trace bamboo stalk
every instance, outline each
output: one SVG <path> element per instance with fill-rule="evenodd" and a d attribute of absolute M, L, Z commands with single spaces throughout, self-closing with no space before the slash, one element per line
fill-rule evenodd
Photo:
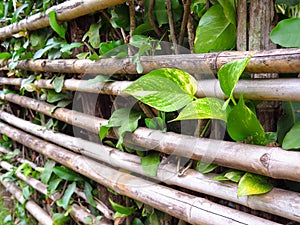
<path fill-rule="evenodd" d="M 38 220 L 40 224 L 45 225 L 51 225 L 53 224 L 53 220 L 52 219 L 38 204 L 31 200 L 26 201 L 23 197 L 22 192 L 14 183 L 6 181 L 3 180 L 2 175 L 1 173 L 0 176 L 0 180 L 3 185 L 21 204 L 25 204 L 25 208 L 29 211 L 32 216 Z"/>
<path fill-rule="evenodd" d="M 143 67 L 143 73 L 148 73 L 153 70 L 161 68 L 178 68 L 198 77 L 198 75 L 217 73 L 221 66 L 236 59 L 243 59 L 251 55 L 253 55 L 245 69 L 245 72 L 252 73 L 300 73 L 300 49 L 294 48 L 296 49 L 280 49 L 260 51 L 238 51 L 198 54 L 173 55 L 153 56 L 145 56 L 141 57 L 141 63 Z M 117 74 L 137 74 L 136 65 L 132 63 L 132 58 L 126 58 L 119 59 L 115 58 L 106 58 L 96 61 L 86 60 L 68 59 L 50 60 L 46 59 L 34 60 L 23 60 L 18 62 L 17 69 L 28 70 L 38 72 L 53 72 L 67 73 L 102 74 L 106 75 Z"/>
<path fill-rule="evenodd" d="M 2 123 L 0 123 L 0 130 L 2 134 L 5 134 L 12 139 L 44 155 L 97 182 L 112 189 L 122 195 L 125 195 L 136 200 L 140 201 L 177 218 L 182 219 L 192 224 L 278 224 L 270 221 L 211 202 L 205 199 L 181 192 L 134 176 L 111 168 L 101 164 L 82 156 L 68 151 L 60 147 L 37 138 Z"/>
<path fill-rule="evenodd" d="M 234 95 L 237 99 L 241 94 L 245 99 L 262 100 L 291 101 L 300 101 L 300 80 L 296 78 L 291 78 L 287 79 L 240 79 L 234 90 Z M 121 92 L 133 83 L 129 81 L 117 81 L 109 83 L 98 82 L 93 84 L 89 84 L 89 81 L 85 80 L 67 79 L 64 82 L 63 90 L 68 90 L 81 92 L 98 93 L 112 95 L 120 95 L 125 96 L 128 94 Z M 198 81 L 198 89 L 197 87 L 196 97 L 214 97 L 223 99 L 227 97 L 223 92 L 217 79 L 206 79 Z M 0 77 L 0 84 L 5 85 L 9 85 L 20 86 L 23 79 L 19 78 L 8 78 Z M 54 89 L 53 83 L 49 80 L 40 79 L 34 82 L 34 85 L 39 88 Z"/>
<path fill-rule="evenodd" d="M 296 221 L 300 222 L 300 194 L 275 188 L 269 193 L 264 195 L 254 196 L 237 197 L 237 184 L 230 182 L 218 182 L 213 180 L 214 174 L 204 175 L 194 170 L 188 170 L 185 177 L 178 177 L 177 172 L 176 165 L 166 162 L 162 162 L 157 172 L 157 176 L 153 178 L 171 185 L 176 185 L 188 189 L 213 196 L 250 207 L 252 209 L 264 211 L 272 214 L 277 215 Z M 93 158 L 117 167 L 146 176 L 148 176 L 141 167 L 141 158 L 135 155 L 130 154 L 105 146 L 101 145 L 78 138 L 73 137 L 63 134 L 47 130 L 39 126 L 6 113 L 0 111 L 0 119 L 1 119 L 27 132 L 29 132 L 41 138 L 55 143 L 71 150 Z M 286 207 L 288 202 L 291 207 Z"/>
<path fill-rule="evenodd" d="M 197 160 L 207 161 L 213 163 L 223 166 L 264 175 L 274 178 L 300 181 L 300 167 L 299 163 L 300 157 L 300 152 L 294 151 L 285 151 L 281 148 L 277 147 L 266 147 L 233 142 L 194 137 L 170 132 L 165 133 L 157 130 L 153 130 L 146 128 L 140 127 L 132 133 L 127 133 L 124 139 L 125 144 L 132 146 L 140 146 L 146 149 L 153 149 L 171 155 L 176 155 Z M 51 115 L 50 110 L 53 106 L 47 103 L 26 97 L 13 94 L 0 95 L 0 99 L 10 101 L 23 107 L 31 109 L 78 127 L 88 130 L 97 134 L 101 125 L 108 124 L 106 120 L 63 108 L 59 108 Z"/>
<path fill-rule="evenodd" d="M 25 182 L 39 192 L 45 195 L 48 195 L 47 186 L 40 181 L 36 179 L 26 176 L 23 173 L 19 172 L 15 174 L 18 178 Z M 85 218 L 90 217 L 95 223 L 95 216 L 89 213 L 82 209 L 77 205 L 73 204 L 72 207 L 73 207 L 71 213 L 75 219 L 76 219 L 85 224 L 89 224 Z M 12 165 L 5 161 L 0 161 L 0 166 L 4 169 L 8 171 L 12 171 L 13 167 Z M 48 196 L 51 200 L 55 202 L 60 199 L 61 194 L 57 192 L 52 195 Z M 99 225 L 103 225 L 110 224 L 108 220 L 104 219 L 95 224 Z M 83 193 L 84 199 L 85 200 L 87 199 Z M 76 192 L 79 192 L 78 188 Z M 110 218 L 113 219 L 113 218 L 114 217 Z"/>
<path fill-rule="evenodd" d="M 67 1 L 60 4 L 47 9 L 45 13 L 41 12 L 28 17 L 20 21 L 4 27 L 0 28 L 0 39 L 5 39 L 16 33 L 17 33 L 23 30 L 36 30 L 45 27 L 49 26 L 49 18 L 48 16 L 51 11 L 55 11 L 57 20 L 61 21 L 65 21 L 69 20 L 100 10 L 125 2 L 125 0 L 73 0 L 71 1 Z"/>

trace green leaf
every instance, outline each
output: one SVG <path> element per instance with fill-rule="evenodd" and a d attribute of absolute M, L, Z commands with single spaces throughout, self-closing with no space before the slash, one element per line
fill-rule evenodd
<path fill-rule="evenodd" d="M 7 52 L 0 52 L 0 59 L 9 60 L 7 59 L 11 58 L 12 54 L 11 56 L 11 53 Z"/>
<path fill-rule="evenodd" d="M 133 35 L 139 35 L 144 34 L 148 32 L 153 30 L 153 28 L 150 23 L 144 23 L 136 27 L 134 31 L 133 30 Z"/>
<path fill-rule="evenodd" d="M 244 59 L 235 60 L 226 64 L 222 66 L 218 72 L 218 80 L 219 78 L 221 88 L 224 93 L 231 98 L 233 98 L 233 92 L 236 85 L 239 79 L 247 65 L 251 58 L 252 57 L 248 57 Z"/>
<path fill-rule="evenodd" d="M 34 192 L 32 188 L 28 185 L 22 188 L 22 195 L 26 201 L 27 200 L 28 200 L 33 193 Z"/>
<path fill-rule="evenodd" d="M 106 137 L 107 133 L 111 127 L 109 127 L 104 125 L 102 126 L 101 126 L 98 134 L 101 141 L 104 141 L 102 140 Z"/>
<path fill-rule="evenodd" d="M 75 43 L 68 44 L 64 44 L 62 48 L 60 50 L 62 53 L 67 52 L 68 52 L 74 48 L 77 48 L 83 46 L 83 44 L 79 42 L 73 42 Z"/>
<path fill-rule="evenodd" d="M 223 8 L 218 4 L 213 6 L 204 14 L 200 20 L 196 31 L 195 44 L 195 53 L 206 53 L 212 51 L 216 51 L 227 50 L 231 49 L 235 47 L 236 39 L 236 27 L 228 20 L 224 14 Z"/>
<path fill-rule="evenodd" d="M 132 222 L 132 225 L 144 225 L 144 224 L 139 218 L 135 217 Z"/>
<path fill-rule="evenodd" d="M 157 172 L 160 162 L 160 157 L 159 153 L 155 152 L 147 155 L 148 156 L 141 157 L 141 165 L 145 173 L 150 176 L 156 176 Z"/>
<path fill-rule="evenodd" d="M 89 202 L 92 206 L 96 207 L 96 204 L 93 197 L 92 192 L 93 188 L 92 187 L 88 182 L 84 182 L 84 192 L 86 197 L 88 201 L 88 204 Z"/>
<path fill-rule="evenodd" d="M 124 44 L 123 43 L 121 40 L 117 40 L 119 41 L 102 42 L 100 45 L 100 51 L 101 55 L 103 55 L 116 48 Z"/>
<path fill-rule="evenodd" d="M 70 95 L 65 93 L 57 93 L 56 91 L 52 90 L 47 90 L 47 100 L 49 103 L 53 103 L 61 100 L 70 99 Z"/>
<path fill-rule="evenodd" d="M 285 4 L 289 6 L 294 6 L 300 3 L 300 0 L 275 0 L 275 3 L 278 4 Z"/>
<path fill-rule="evenodd" d="M 238 186 L 238 197 L 248 195 L 263 194 L 268 192 L 273 188 L 272 184 L 268 182 L 268 178 L 260 175 L 249 173 L 245 173 L 245 174 L 240 180 Z"/>
<path fill-rule="evenodd" d="M 20 90 L 24 89 L 29 92 L 35 91 L 36 89 L 35 85 L 33 83 L 36 78 L 36 76 L 35 75 L 31 75 L 25 79 L 22 80 Z"/>
<path fill-rule="evenodd" d="M 110 79 L 110 77 L 103 75 L 98 75 L 94 78 L 90 79 L 85 82 L 83 86 L 86 87 L 93 86 L 91 85 L 97 84 L 103 82 L 111 82 L 115 80 Z"/>
<path fill-rule="evenodd" d="M 227 20 L 235 26 L 236 26 L 236 11 L 234 7 L 230 1 L 226 0 L 218 0 L 219 4 L 222 6 L 224 13 L 225 16 Z"/>
<path fill-rule="evenodd" d="M 110 202 L 113 209 L 119 214 L 116 215 L 120 215 L 117 217 L 128 216 L 129 216 L 135 213 L 136 211 L 136 210 L 135 206 L 127 207 L 126 207 L 114 202 L 111 198 L 109 198 L 109 202 Z M 115 217 L 116 219 L 116 216 Z"/>
<path fill-rule="evenodd" d="M 67 29 L 63 26 L 57 23 L 56 17 L 56 13 L 55 11 L 51 11 L 50 13 L 49 11 L 48 17 L 49 15 L 49 20 L 51 28 L 62 38 L 65 39 L 65 37 Z"/>
<path fill-rule="evenodd" d="M 114 7 L 111 11 L 111 17 L 110 21 L 113 27 L 116 28 L 122 28 L 126 31 L 129 31 L 129 20 L 130 22 L 129 15 L 129 11 L 127 6 L 123 4 L 122 5 L 118 5 Z"/>
<path fill-rule="evenodd" d="M 248 138 L 252 138 L 254 144 L 261 145 L 265 145 L 266 140 L 265 135 L 263 128 L 258 120 L 256 116 L 245 104 L 242 95 L 237 105 L 233 107 L 233 108 L 229 114 L 227 122 L 227 130 L 231 138 L 236 141 L 242 141 Z"/>
<path fill-rule="evenodd" d="M 237 183 L 238 182 L 239 182 L 242 177 L 245 173 L 245 172 L 237 170 L 229 170 L 229 171 L 225 173 L 224 177 L 228 178 L 230 180 Z"/>
<path fill-rule="evenodd" d="M 54 221 L 53 225 L 63 225 L 67 224 L 67 222 L 71 219 L 69 215 L 65 215 L 64 213 L 57 213 L 53 214 L 53 217 L 52 217 Z"/>
<path fill-rule="evenodd" d="M 222 109 L 224 102 L 224 101 L 219 99 L 213 98 L 202 98 L 194 101 L 188 104 L 180 113 L 177 118 L 172 121 L 176 121 L 179 120 L 200 119 L 221 119 L 219 120 L 227 121 L 227 116 L 230 110 L 229 106 L 224 110 Z"/>
<path fill-rule="evenodd" d="M 45 44 L 47 40 L 49 34 L 48 29 L 49 28 L 43 28 L 45 29 L 41 29 L 33 31 L 30 33 L 30 37 L 29 37 L 31 45 L 33 46 L 35 50 L 41 49 L 45 47 Z"/>
<path fill-rule="evenodd" d="M 183 107 L 192 101 L 196 92 L 197 88 L 197 82 L 192 76 L 185 72 L 177 69 L 164 68 L 162 69 L 155 70 L 143 76 L 134 82 L 127 88 L 122 92 L 128 93 L 132 95 L 144 103 L 161 111 L 168 112 L 174 111 L 179 109 Z"/>
<path fill-rule="evenodd" d="M 41 175 L 41 179 L 42 183 L 47 184 L 50 179 L 53 169 L 55 165 L 55 161 L 51 160 L 48 160 L 45 165 L 44 168 L 44 169 Z"/>
<path fill-rule="evenodd" d="M 55 106 L 50 109 L 50 113 L 54 113 L 54 111 L 58 108 L 63 108 L 67 106 L 72 103 L 72 100 L 62 100 L 58 102 L 56 106 Z"/>
<path fill-rule="evenodd" d="M 212 171 L 218 167 L 218 165 L 204 162 L 198 161 L 196 165 L 195 170 L 196 170 L 201 173 L 204 174 L 208 173 Z"/>
<path fill-rule="evenodd" d="M 59 206 L 66 210 L 68 207 L 68 206 L 70 203 L 71 196 L 72 196 L 75 190 L 76 186 L 76 182 L 71 183 L 73 184 L 68 185 L 67 189 L 66 189 L 62 198 L 63 199 L 61 199 L 56 202 L 58 206 Z"/>
<path fill-rule="evenodd" d="M 276 44 L 278 44 L 284 47 L 300 47 L 300 38 L 299 40 L 300 32 L 300 18 L 288 18 L 290 19 L 285 19 L 279 22 L 273 29 L 270 34 L 270 39 Z"/>
<path fill-rule="evenodd" d="M 89 38 L 89 42 L 94 49 L 98 49 L 100 46 L 101 41 L 100 39 L 100 35 L 99 31 L 102 26 L 102 24 L 100 20 L 98 23 L 91 24 L 89 29 L 87 33 L 83 36 L 82 41 L 84 41 L 87 37 Z"/>
<path fill-rule="evenodd" d="M 299 137 L 300 131 L 300 121 L 296 123 L 295 123 L 293 127 L 291 129 L 286 135 L 284 139 L 282 144 L 282 148 L 286 150 L 295 149 L 300 149 L 300 141 Z"/>
<path fill-rule="evenodd" d="M 51 180 L 47 186 L 48 195 L 50 195 L 54 194 L 57 190 L 58 187 L 62 180 L 61 178 L 56 178 L 52 180 Z"/>
<path fill-rule="evenodd" d="M 63 75 L 58 77 L 56 76 L 53 81 L 54 88 L 57 93 L 60 93 L 62 90 L 64 84 L 64 80 L 65 76 Z"/>
<path fill-rule="evenodd" d="M 53 172 L 60 178 L 64 180 L 71 181 L 81 181 L 84 179 L 81 176 L 72 170 L 69 169 L 65 167 L 59 166 L 57 166 L 53 168 Z"/>

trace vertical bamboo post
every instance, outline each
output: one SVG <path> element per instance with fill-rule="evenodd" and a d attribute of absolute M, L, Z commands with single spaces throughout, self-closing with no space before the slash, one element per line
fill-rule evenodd
<path fill-rule="evenodd" d="M 270 41 L 270 32 L 274 26 L 273 21 L 275 13 L 274 2 L 273 0 L 251 0 L 249 10 L 250 14 L 249 23 L 249 50 L 266 50 L 275 49 L 276 45 Z M 278 102 L 270 102 L 264 101 L 257 105 L 257 115 L 265 130 L 266 131 L 275 131 L 277 122 L 278 114 Z M 271 74 L 252 74 L 252 78 L 277 78 L 278 74 L 273 73 Z"/>

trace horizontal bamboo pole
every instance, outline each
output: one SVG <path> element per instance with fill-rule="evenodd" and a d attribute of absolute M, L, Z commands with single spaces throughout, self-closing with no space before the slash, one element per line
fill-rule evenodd
<path fill-rule="evenodd" d="M 213 196 L 243 205 L 255 210 L 259 210 L 300 222 L 300 194 L 275 188 L 270 193 L 263 195 L 253 196 L 237 197 L 237 184 L 230 182 L 218 182 L 213 180 L 214 174 L 204 175 L 192 169 L 187 171 L 186 176 L 182 177 L 177 177 L 177 167 L 171 163 L 162 162 L 157 172 L 157 176 L 153 178 L 166 183 L 170 185 L 174 185 Z M 8 113 L 2 112 L 0 110 L 0 119 L 27 132 L 66 148 L 109 164 L 142 175 L 147 176 L 140 164 L 140 157 L 120 151 L 116 149 L 91 142 L 85 140 L 49 130 L 47 130 L 40 126 L 31 123 L 31 122 L 20 119 Z M 289 208 L 287 205 L 289 202 Z"/>
<path fill-rule="evenodd" d="M 145 56 L 141 57 L 141 63 L 143 67 L 143 73 L 148 73 L 153 70 L 160 68 L 178 68 L 196 76 L 199 75 L 216 74 L 222 65 L 237 59 L 243 59 L 251 55 L 254 55 L 246 67 L 244 72 L 253 73 L 300 73 L 300 49 L 280 49 L 261 51 L 239 51 L 223 52 L 200 54 L 171 55 L 151 56 Z M 70 73 L 93 74 L 103 74 L 107 75 L 116 74 L 137 74 L 136 67 L 131 58 L 123 58 L 119 59 L 115 58 L 106 58 L 94 61 L 88 60 L 66 59 L 50 60 L 46 59 L 34 60 L 27 60 L 19 61 L 16 68 L 24 70 L 28 70 L 38 72 L 51 72 Z"/>
<path fill-rule="evenodd" d="M 175 217 L 186 221 L 192 224 L 268 224 L 279 224 L 274 222 L 264 219 L 217 204 L 202 198 L 198 197 L 169 188 L 117 170 L 96 162 L 83 156 L 73 153 L 53 144 L 47 142 L 7 125 L 0 123 L 0 132 L 7 135 L 10 138 L 68 167 L 76 172 L 81 174 L 121 194 L 142 202 Z"/>
<path fill-rule="evenodd" d="M 45 27 L 49 26 L 49 18 L 48 16 L 51 11 L 55 11 L 57 20 L 61 21 L 65 21 L 77 18 L 84 15 L 116 5 L 125 2 L 125 0 L 74 0 L 70 1 L 66 1 L 58 5 L 52 7 L 48 9 L 44 12 L 38 13 L 28 17 L 20 21 L 4 27 L 0 28 L 0 39 L 6 39 L 12 35 L 24 30 L 36 30 Z"/>
<path fill-rule="evenodd" d="M 14 183 L 8 181 L 4 181 L 2 177 L 2 175 L 0 172 L 0 180 L 4 187 L 22 204 L 25 204 L 25 207 L 32 216 L 38 220 L 40 224 L 45 225 L 52 225 L 53 223 L 53 221 L 51 217 L 36 203 L 32 200 L 30 200 L 26 201 L 23 197 L 22 192 Z"/>
<path fill-rule="evenodd" d="M 176 155 L 197 160 L 208 161 L 219 165 L 265 175 L 273 178 L 300 181 L 300 152 L 294 151 L 285 151 L 281 148 L 277 147 L 266 147 L 233 142 L 200 138 L 169 132 L 165 133 L 157 130 L 153 130 L 146 128 L 140 127 L 132 133 L 127 133 L 124 139 L 124 143 L 132 146 L 140 146 L 146 149 L 153 149 L 171 155 Z M 88 130 L 97 134 L 101 125 L 107 124 L 107 120 L 95 117 L 71 110 L 60 108 L 51 114 L 50 109 L 54 106 L 47 103 L 26 97 L 13 94 L 0 95 L 0 100 L 5 100 L 36 111 L 81 128 Z"/>
<path fill-rule="evenodd" d="M 245 99 L 262 100 L 294 101 L 300 101 L 300 79 L 294 78 L 288 79 L 240 79 L 234 90 L 234 96 L 238 98 L 241 94 Z M 112 95 L 120 95 L 125 96 L 126 94 L 121 92 L 133 82 L 128 81 L 118 81 L 106 83 L 99 82 L 90 85 L 88 80 L 65 79 L 63 89 L 66 90 L 76 91 L 80 92 L 97 93 Z M 221 89 L 219 81 L 216 79 L 206 79 L 198 81 L 198 87 L 196 97 L 214 97 L 223 99 L 227 97 Z M 0 77 L 0 85 L 9 85 L 20 86 L 23 79 L 19 78 L 8 78 Z M 41 79 L 34 82 L 34 85 L 38 88 L 54 89 L 53 81 Z"/>
<path fill-rule="evenodd" d="M 47 186 L 40 181 L 31 177 L 25 176 L 23 173 L 19 172 L 15 174 L 18 178 L 25 182 L 39 192 L 45 195 L 46 196 L 47 195 L 51 200 L 55 202 L 60 199 L 61 195 L 62 194 L 57 192 L 52 195 L 48 195 Z M 86 222 L 88 221 L 86 220 L 82 220 L 85 218 L 90 217 L 94 219 L 93 221 L 95 221 L 95 217 L 91 214 L 82 209 L 77 205 L 72 204 L 73 208 L 71 212 L 73 213 L 72 215 L 78 220 L 84 223 L 85 224 L 90 224 Z M 5 161 L 0 161 L 0 166 L 4 169 L 8 171 L 10 171 L 13 169 L 13 165 L 12 165 Z M 97 225 L 103 225 L 112 224 L 109 221 L 103 218 Z M 74 192 L 81 193 L 78 189 Z M 85 194 L 84 196 L 84 200 L 86 200 Z"/>

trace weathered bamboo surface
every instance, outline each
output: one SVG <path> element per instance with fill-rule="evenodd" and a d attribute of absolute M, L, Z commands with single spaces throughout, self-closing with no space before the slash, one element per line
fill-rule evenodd
<path fill-rule="evenodd" d="M 185 176 L 181 177 L 177 177 L 177 166 L 171 163 L 162 162 L 158 170 L 156 177 L 151 177 L 171 185 L 176 185 L 188 189 L 213 196 L 250 207 L 252 209 L 259 210 L 300 222 L 300 194 L 275 188 L 270 193 L 263 195 L 253 196 L 237 197 L 237 185 L 232 182 L 222 182 L 214 181 L 213 178 L 215 174 L 204 175 L 192 169 L 188 170 Z M 42 127 L 16 117 L 8 113 L 0 111 L 0 119 L 27 132 L 66 148 L 109 164 L 142 175 L 147 176 L 140 164 L 141 159 L 138 156 L 126 153 L 113 148 L 101 145 L 78 138 L 48 130 Z M 290 202 L 289 206 L 287 206 L 287 202 Z"/>
<path fill-rule="evenodd" d="M 135 132 L 126 134 L 124 141 L 127 144 L 140 146 L 146 149 L 153 149 L 171 155 L 177 155 L 192 159 L 206 161 L 227 167 L 243 170 L 268 176 L 274 178 L 300 181 L 300 152 L 294 151 L 285 151 L 281 148 L 277 147 L 266 147 L 253 145 L 201 138 L 168 132 L 165 133 L 157 130 L 152 130 L 147 128 L 139 127 Z M 6 100 L 27 108 L 34 110 L 67 123 L 90 131 L 98 134 L 101 125 L 107 124 L 107 120 L 81 113 L 76 111 L 63 108 L 59 108 L 53 113 L 49 112 L 53 106 L 47 103 L 26 97 L 13 94 L 0 95 L 0 100 Z"/>
<path fill-rule="evenodd" d="M 154 56 L 145 56 L 141 57 L 141 63 L 143 67 L 143 73 L 148 73 L 153 70 L 161 68 L 178 68 L 198 77 L 198 75 L 216 74 L 222 65 L 237 59 L 243 59 L 253 54 L 253 56 L 245 69 L 245 72 L 252 73 L 300 73 L 300 51 L 299 47 L 294 49 L 280 49 L 261 51 L 228 51 L 215 53 L 199 54 L 172 55 Z M 43 59 L 32 61 L 34 60 L 24 60 L 19 62 L 17 67 L 18 69 L 27 70 L 38 72 L 51 72 L 70 73 L 93 74 L 102 74 L 106 75 L 117 74 L 137 74 L 136 65 L 132 63 L 132 58 L 126 58 L 118 59 L 116 58 L 105 58 L 95 61 L 88 60 L 66 59 L 53 60 Z"/>
<path fill-rule="evenodd" d="M 67 1 L 60 4 L 52 7 L 48 9 L 44 12 L 38 13 L 28 17 L 20 21 L 4 27 L 0 28 L 0 39 L 6 39 L 12 35 L 24 30 L 36 30 L 45 27 L 49 26 L 49 19 L 48 15 L 51 11 L 55 11 L 57 20 L 62 21 L 70 20 L 84 15 L 116 5 L 125 2 L 125 0 L 73 0 L 71 1 Z"/>
<path fill-rule="evenodd" d="M 300 101 L 300 79 L 296 78 L 288 78 L 284 79 L 240 79 L 234 90 L 234 95 L 237 99 L 241 94 L 245 99 L 260 100 L 267 100 L 290 101 Z M 120 95 L 124 96 L 128 94 L 121 92 L 125 89 L 133 82 L 127 81 L 118 81 L 105 83 L 101 82 L 90 84 L 88 80 L 66 79 L 64 82 L 63 90 L 68 90 L 81 92 L 96 93 L 112 95 Z M 214 97 L 223 99 L 227 97 L 221 89 L 219 81 L 216 79 L 206 79 L 198 81 L 198 86 L 196 94 L 197 97 Z M 23 79 L 19 78 L 10 78 L 0 77 L 0 84 L 5 85 L 9 85 L 20 86 Z M 54 89 L 53 81 L 41 79 L 34 82 L 34 85 L 39 88 Z"/>
<path fill-rule="evenodd" d="M 52 225 L 54 221 L 52 219 L 38 204 L 31 200 L 28 200 L 28 201 L 23 198 L 22 191 L 13 183 L 8 181 L 4 181 L 2 177 L 2 175 L 0 172 L 0 179 L 3 186 L 22 204 L 25 204 L 25 207 L 32 216 L 38 220 L 40 224 L 45 225 Z"/>
<path fill-rule="evenodd" d="M 264 219 L 217 204 L 202 198 L 191 195 L 145 180 L 109 167 L 82 156 L 66 150 L 60 147 L 37 138 L 0 122 L 0 132 L 7 135 L 10 138 L 44 155 L 101 184 L 112 189 L 122 195 L 125 195 L 129 197 L 142 202 L 175 217 L 186 221 L 192 224 L 267 224 L 279 224 L 274 222 Z"/>

